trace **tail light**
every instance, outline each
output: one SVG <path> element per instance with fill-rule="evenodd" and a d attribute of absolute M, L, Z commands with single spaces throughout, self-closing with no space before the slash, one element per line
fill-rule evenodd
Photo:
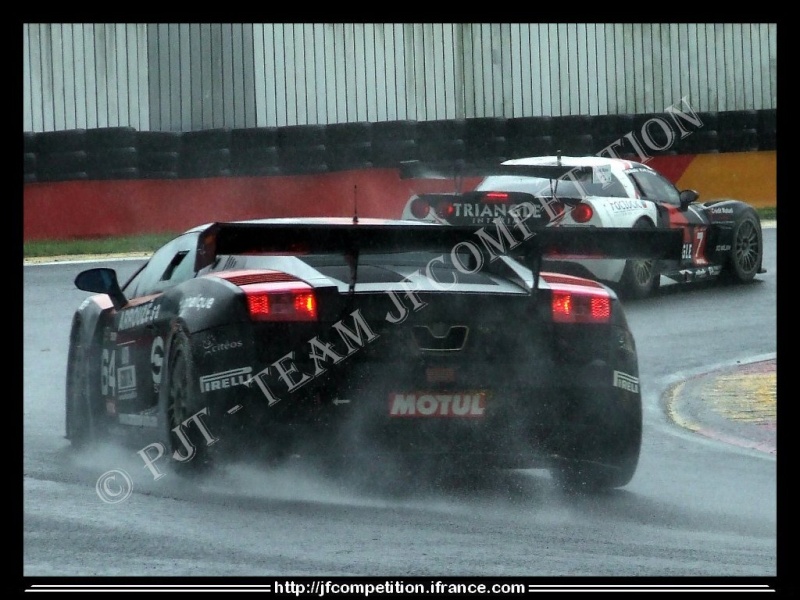
<path fill-rule="evenodd" d="M 439 218 L 446 219 L 452 217 L 455 212 L 455 208 L 452 202 L 448 199 L 438 199 L 434 198 L 431 200 L 425 198 L 417 197 L 411 202 L 411 212 L 414 217 L 418 219 L 423 219 L 429 216 L 431 209 Z"/>
<path fill-rule="evenodd" d="M 431 208 L 429 203 L 425 199 L 417 197 L 413 200 L 411 204 L 411 210 L 412 214 L 415 218 L 422 219 L 428 216 Z"/>
<path fill-rule="evenodd" d="M 313 290 L 306 286 L 283 289 L 270 289 L 260 285 L 243 287 L 246 297 L 248 309 L 251 319 L 255 321 L 292 322 L 317 320 L 317 301 Z"/>
<path fill-rule="evenodd" d="M 610 321 L 611 315 L 611 301 L 609 296 L 605 294 L 595 294 L 559 291 L 553 291 L 552 298 L 552 314 L 554 322 L 561 323 L 606 323 Z"/>
<path fill-rule="evenodd" d="M 483 194 L 483 201 L 487 203 L 508 203 L 510 197 L 509 193 L 505 192 L 487 192 Z"/>
<path fill-rule="evenodd" d="M 589 221 L 593 216 L 593 211 L 592 207 L 588 204 L 584 203 L 578 203 L 572 210 L 570 214 L 571 218 L 577 223 L 585 223 Z"/>
<path fill-rule="evenodd" d="M 292 275 L 277 270 L 235 270 L 210 275 L 227 281 L 241 288 L 244 293 L 250 318 L 255 321 L 285 322 L 316 321 L 318 317 L 317 299 L 313 288 L 303 281 Z"/>
<path fill-rule="evenodd" d="M 455 208 L 452 202 L 448 201 L 440 201 L 435 205 L 434 209 L 437 215 L 441 218 L 446 219 L 454 215 Z"/>

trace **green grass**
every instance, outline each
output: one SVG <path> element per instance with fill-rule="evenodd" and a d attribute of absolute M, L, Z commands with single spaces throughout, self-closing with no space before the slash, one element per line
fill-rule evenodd
<path fill-rule="evenodd" d="M 29 258 L 68 255 L 129 253 L 136 252 L 151 253 L 157 249 L 176 235 L 171 233 L 164 233 L 160 234 L 146 234 L 133 236 L 91 239 L 30 241 L 23 244 L 23 258 Z M 776 207 L 756 209 L 763 220 L 776 220 Z"/>
<path fill-rule="evenodd" d="M 147 234 L 132 236 L 67 240 L 50 240 L 32 241 L 23 243 L 23 258 L 28 258 L 67 255 L 92 254 L 107 254 L 141 252 L 151 253 L 177 235 L 172 233 L 163 233 L 161 234 Z"/>

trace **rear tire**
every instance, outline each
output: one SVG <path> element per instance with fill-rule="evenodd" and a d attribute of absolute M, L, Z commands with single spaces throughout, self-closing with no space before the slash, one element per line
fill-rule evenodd
<path fill-rule="evenodd" d="M 92 390 L 92 379 L 94 361 L 86 344 L 80 340 L 80 321 L 76 320 L 72 328 L 68 358 L 65 412 L 66 436 L 75 449 L 85 449 L 104 439 L 105 435 L 103 408 L 96 390 Z"/>
<path fill-rule="evenodd" d="M 204 409 L 206 413 L 197 417 L 205 427 L 208 422 L 208 407 L 201 402 L 188 334 L 179 330 L 173 338 L 170 346 L 166 386 L 166 405 L 165 410 L 168 429 L 169 453 L 174 462 L 176 471 L 186 474 L 197 474 L 205 472 L 211 468 L 212 464 L 210 447 L 218 440 L 212 435 L 213 442 L 208 440 L 196 421 L 185 422 Z"/>
<path fill-rule="evenodd" d="M 738 215 L 733 230 L 730 260 L 727 271 L 729 279 L 739 283 L 750 282 L 761 269 L 763 248 L 761 227 L 758 219 L 752 212 L 746 212 Z"/>
<path fill-rule="evenodd" d="M 657 261 L 644 259 L 628 259 L 626 263 L 620 283 L 620 289 L 621 295 L 627 298 L 642 299 L 654 294 L 660 284 L 660 274 Z M 654 229 L 654 225 L 647 219 L 643 218 L 634 223 L 633 229 Z"/>
<path fill-rule="evenodd" d="M 640 455 L 642 438 L 642 416 L 641 399 L 636 404 L 619 410 L 606 413 L 604 418 L 593 418 L 587 414 L 587 427 L 573 434 L 572 440 L 559 454 L 562 458 L 551 469 L 551 475 L 560 486 L 570 492 L 596 492 L 625 486 L 631 481 L 637 469 Z"/>

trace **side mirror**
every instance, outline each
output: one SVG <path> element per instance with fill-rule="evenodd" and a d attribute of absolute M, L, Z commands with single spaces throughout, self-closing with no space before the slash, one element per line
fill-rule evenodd
<path fill-rule="evenodd" d="M 680 192 L 680 204 L 682 209 L 684 209 L 690 204 L 696 201 L 699 197 L 699 193 L 694 190 L 688 189 Z"/>
<path fill-rule="evenodd" d="M 76 287 L 81 290 L 89 292 L 106 294 L 110 297 L 115 308 L 118 310 L 127 304 L 127 300 L 120 288 L 115 270 L 108 268 L 94 268 L 83 271 L 77 275 L 74 281 Z"/>

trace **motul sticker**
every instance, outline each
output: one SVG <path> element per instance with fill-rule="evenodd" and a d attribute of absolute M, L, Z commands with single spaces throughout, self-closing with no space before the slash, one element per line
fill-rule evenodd
<path fill-rule="evenodd" d="M 483 418 L 486 404 L 486 394 L 482 392 L 477 393 L 453 394 L 427 393 L 390 393 L 389 398 L 389 412 L 391 417 L 444 417 Z"/>
<path fill-rule="evenodd" d="M 628 391 L 634 393 L 639 393 L 639 380 L 638 378 L 619 371 L 614 371 L 613 376 L 613 384 L 614 386 Z"/>

